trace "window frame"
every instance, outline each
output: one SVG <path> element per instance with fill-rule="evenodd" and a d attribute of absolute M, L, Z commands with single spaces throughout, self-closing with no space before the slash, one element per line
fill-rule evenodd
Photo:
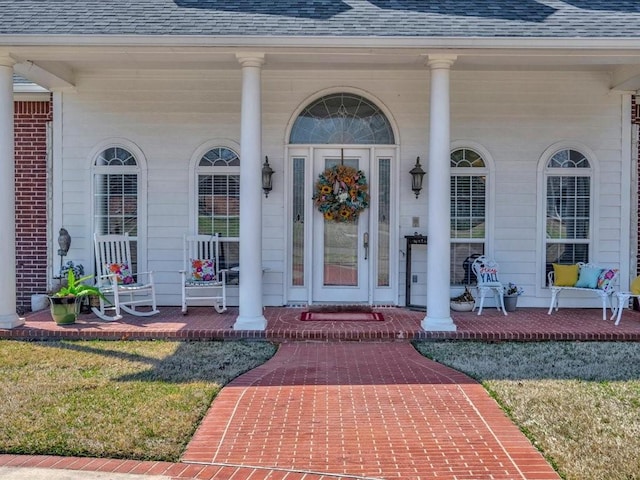
<path fill-rule="evenodd" d="M 591 163 L 586 155 L 578 149 L 574 148 L 561 148 L 548 157 L 545 163 L 544 172 L 544 190 L 543 197 L 545 220 L 543 235 L 544 246 L 543 251 L 545 255 L 544 261 L 545 269 L 545 278 L 549 270 L 547 266 L 547 250 L 552 245 L 586 245 L 587 249 L 587 258 L 576 260 L 586 263 L 592 262 L 593 254 L 593 234 L 594 206 L 593 191 L 594 181 Z M 548 207 L 549 197 L 548 180 L 551 178 L 569 178 L 573 179 L 584 178 L 589 178 L 589 192 L 588 206 L 589 210 L 587 234 L 585 238 L 561 238 L 555 239 L 551 238 L 547 235 L 548 227 Z M 555 157 L 563 152 L 575 152 L 581 155 L 585 161 L 590 165 L 587 168 L 574 166 L 569 167 L 555 166 L 549 166 Z M 578 218 L 577 214 L 570 216 L 566 216 L 563 218 L 574 219 Z M 571 198 L 579 198 L 578 192 Z M 562 264 L 575 264 L 573 260 L 572 262 Z"/>
<path fill-rule="evenodd" d="M 490 239 L 492 238 L 493 220 L 493 191 L 491 187 L 493 184 L 493 162 L 490 154 L 485 148 L 475 142 L 461 141 L 453 142 L 450 151 L 450 159 L 453 154 L 460 150 L 468 150 L 473 152 L 483 160 L 484 166 L 480 167 L 469 166 L 469 167 L 450 167 L 450 178 L 452 182 L 454 177 L 485 177 L 485 189 L 484 220 L 485 226 L 483 240 L 472 238 L 454 238 L 451 234 L 450 239 L 450 255 L 452 255 L 452 251 L 455 244 L 467 245 L 468 244 L 476 244 L 483 245 L 483 253 L 490 256 Z M 461 287 L 467 284 L 454 282 L 454 277 L 452 274 L 450 287 Z M 475 283 L 475 277 L 471 274 L 470 283 Z M 453 199 L 450 188 L 450 201 L 453 202 Z M 451 257 L 451 265 L 455 260 Z"/>
<path fill-rule="evenodd" d="M 601 167 L 598 158 L 593 151 L 585 144 L 573 141 L 560 141 L 548 146 L 542 153 L 538 159 L 537 180 L 537 188 L 536 193 L 537 197 L 538 233 L 538 251 L 536 257 L 535 283 L 537 296 L 548 295 L 546 268 L 546 251 L 547 219 L 546 202 L 547 198 L 546 175 L 546 167 L 551 157 L 559 151 L 569 149 L 578 151 L 588 160 L 591 167 L 591 212 L 590 231 L 591 239 L 589 247 L 589 261 L 598 264 L 601 260 L 597 248 L 599 244 L 599 223 L 600 211 L 596 209 L 597 201 L 600 197 L 600 171 Z"/>
<path fill-rule="evenodd" d="M 236 216 L 229 215 L 229 209 L 227 204 L 226 212 L 224 216 L 218 216 L 221 218 L 225 217 L 227 226 L 225 232 L 219 232 L 221 237 L 235 238 L 239 238 L 240 234 L 239 230 L 240 212 L 239 202 L 241 201 L 239 192 L 240 166 L 241 159 L 238 151 L 226 146 L 218 145 L 206 150 L 199 158 L 195 166 L 195 190 L 193 193 L 195 196 L 195 232 L 198 234 L 212 234 L 216 232 L 200 232 L 200 213 L 199 209 L 200 191 L 200 176 L 210 176 L 213 182 L 213 177 L 231 177 L 236 176 L 238 179 L 238 196 L 237 194 L 238 208 L 237 219 L 238 225 L 236 230 L 238 235 L 229 235 L 229 219 Z M 208 152 L 216 149 L 225 150 L 233 153 L 238 162 L 237 165 L 202 166 L 200 164 Z M 212 223 L 215 222 L 216 215 L 212 213 Z M 212 197 L 215 197 L 215 183 L 213 187 Z"/>
<path fill-rule="evenodd" d="M 137 174 L 137 208 L 136 235 L 130 235 L 131 247 L 135 250 L 136 264 L 132 268 L 136 271 L 147 271 L 147 250 L 145 233 L 147 229 L 147 160 L 142 150 L 133 142 L 124 138 L 109 138 L 94 146 L 89 155 L 90 169 L 89 168 L 91 201 L 90 203 L 92 232 L 103 233 L 98 231 L 98 215 L 96 201 L 96 177 L 100 175 Z M 136 165 L 97 165 L 97 161 L 104 152 L 111 148 L 119 148 L 127 151 L 136 160 Z M 91 251 L 93 253 L 93 241 Z"/>
<path fill-rule="evenodd" d="M 223 171 L 227 174 L 236 174 L 240 177 L 240 165 L 229 167 L 227 166 L 223 167 L 219 166 L 203 167 L 199 166 L 201 159 L 211 150 L 218 148 L 225 148 L 235 153 L 240 163 L 242 161 L 242 157 L 239 143 L 226 138 L 213 138 L 200 145 L 191 155 L 190 164 L 188 204 L 189 206 L 189 232 L 197 233 L 199 226 L 198 200 L 199 190 L 198 178 L 204 169 L 208 169 L 214 174 L 216 170 Z M 220 241 L 221 242 L 222 256 L 221 260 L 223 268 L 230 268 L 238 266 L 234 259 L 228 260 L 224 257 L 227 248 L 231 249 L 239 255 L 239 229 L 238 231 L 238 237 L 231 237 L 221 236 Z M 239 281 L 238 271 L 227 273 L 227 281 L 231 284 L 237 284 Z M 240 217 L 238 209 L 238 219 Z"/>

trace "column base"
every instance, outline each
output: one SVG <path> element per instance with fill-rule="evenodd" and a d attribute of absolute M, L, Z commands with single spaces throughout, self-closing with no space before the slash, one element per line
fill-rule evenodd
<path fill-rule="evenodd" d="M 456 331 L 457 328 L 451 317 L 435 318 L 431 317 L 427 314 L 421 323 L 421 327 L 426 331 Z"/>
<path fill-rule="evenodd" d="M 4 315 L 0 316 L 0 328 L 5 329 L 11 329 L 20 326 L 24 325 L 25 319 L 20 317 L 16 314 L 10 314 L 8 315 Z"/>
<path fill-rule="evenodd" d="M 261 316 L 254 317 L 238 316 L 233 326 L 233 330 L 257 330 L 264 331 L 267 325 L 267 321 L 264 316 L 260 315 Z"/>

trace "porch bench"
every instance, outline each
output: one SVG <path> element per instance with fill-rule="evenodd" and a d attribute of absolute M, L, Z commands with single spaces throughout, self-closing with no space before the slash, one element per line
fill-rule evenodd
<path fill-rule="evenodd" d="M 603 313 L 603 320 L 607 320 L 607 306 L 614 312 L 611 301 L 611 298 L 615 291 L 615 282 L 618 276 L 619 270 L 586 263 L 578 263 L 574 265 L 565 265 L 553 264 L 554 269 L 548 273 L 547 280 L 547 284 L 551 291 L 551 298 L 550 307 L 548 313 L 550 315 L 554 309 L 558 311 L 558 298 L 560 293 L 565 290 L 587 292 L 596 295 L 601 298 Z"/>

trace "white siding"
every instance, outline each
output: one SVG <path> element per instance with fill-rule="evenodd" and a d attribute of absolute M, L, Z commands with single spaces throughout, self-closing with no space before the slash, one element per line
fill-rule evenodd
<path fill-rule="evenodd" d="M 526 290 L 520 305 L 546 306 L 549 292 L 543 288 L 540 270 L 542 234 L 539 230 L 538 160 L 546 148 L 562 140 L 587 146 L 595 154 L 599 173 L 596 179 L 594 260 L 616 267 L 629 256 L 620 254 L 622 228 L 630 219 L 620 217 L 622 176 L 631 174 L 622 159 L 622 131 L 621 96 L 609 93 L 607 74 L 576 72 L 508 72 L 456 71 L 452 72 L 452 140 L 474 141 L 489 151 L 495 163 L 493 203 L 488 204 L 488 215 L 494 215 L 493 230 L 488 232 L 488 252 L 501 264 L 503 281 L 515 281 Z M 197 72 L 158 71 L 151 73 L 122 71 L 83 75 L 76 92 L 63 93 L 61 160 L 63 186 L 62 205 L 54 205 L 73 239 L 70 257 L 90 266 L 92 226 L 91 216 L 90 153 L 98 143 L 110 138 L 127 138 L 143 151 L 147 161 L 147 193 L 148 207 L 145 230 L 148 267 L 156 272 L 161 305 L 179 304 L 178 271 L 181 267 L 181 238 L 193 223 L 193 212 L 189 212 L 189 162 L 196 148 L 214 138 L 240 142 L 240 72 L 236 70 Z M 342 72 L 310 71 L 281 71 L 265 69 L 263 73 L 263 151 L 274 170 L 272 193 L 263 202 L 263 256 L 265 305 L 278 305 L 284 303 L 286 209 L 287 187 L 284 182 L 286 132 L 294 114 L 310 97 L 328 89 L 355 88 L 368 93 L 386 110 L 397 129 L 400 150 L 397 249 L 405 250 L 405 234 L 426 233 L 427 191 L 425 187 L 417 200 L 410 187 L 410 171 L 418 155 L 428 173 L 428 71 L 364 71 Z M 398 303 L 404 304 L 405 258 L 397 251 Z M 420 228 L 412 227 L 412 217 L 419 217 Z M 424 286 L 414 285 L 414 293 L 425 291 Z M 420 284 L 427 276 L 417 271 Z M 231 289 L 232 304 L 237 291 Z"/>

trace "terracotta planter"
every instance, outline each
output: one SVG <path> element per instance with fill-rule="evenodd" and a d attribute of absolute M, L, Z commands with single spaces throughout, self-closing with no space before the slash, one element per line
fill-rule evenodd
<path fill-rule="evenodd" d="M 49 297 L 51 316 L 56 323 L 60 325 L 66 325 L 75 323 L 76 320 L 80 311 L 81 298 L 75 297 Z"/>

